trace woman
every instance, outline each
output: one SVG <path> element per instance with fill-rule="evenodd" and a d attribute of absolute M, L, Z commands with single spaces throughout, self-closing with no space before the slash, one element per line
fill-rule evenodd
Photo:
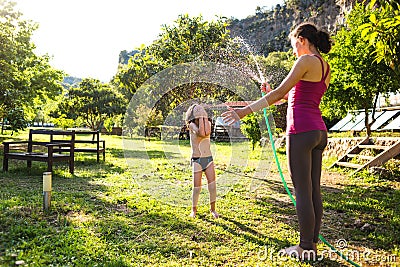
<path fill-rule="evenodd" d="M 293 255 L 302 259 L 308 259 L 307 255 L 316 255 L 316 245 L 319 235 L 322 216 L 322 202 L 320 190 L 320 180 L 322 164 L 322 154 L 327 142 L 327 129 L 321 115 L 319 105 L 322 97 L 329 85 L 330 79 L 330 69 L 328 64 L 322 57 L 320 53 L 328 53 L 331 48 L 331 41 L 328 33 L 318 30 L 312 23 L 303 23 L 289 34 L 294 54 L 297 58 L 290 72 L 276 90 L 270 91 L 260 99 L 243 108 L 229 110 L 222 114 L 226 123 L 233 123 L 251 113 L 262 109 L 282 99 L 288 99 L 287 122 L 287 152 L 289 172 L 295 189 L 296 197 L 296 208 L 300 231 L 300 244 L 282 250 L 283 254 Z"/>

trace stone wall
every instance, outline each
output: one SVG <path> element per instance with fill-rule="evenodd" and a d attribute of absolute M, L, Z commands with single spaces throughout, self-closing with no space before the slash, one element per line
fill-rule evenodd
<path fill-rule="evenodd" d="M 324 156 L 334 156 L 338 157 L 338 158 L 342 156 L 352 147 L 363 140 L 365 138 L 363 137 L 359 137 L 355 138 L 329 138 L 328 140 L 328 144 L 324 152 Z M 375 138 L 371 138 L 372 142 L 376 145 L 379 145 L 390 146 L 394 144 L 400 140 L 400 138 L 381 137 L 377 137 Z M 399 155 L 396 157 L 399 158 Z"/>

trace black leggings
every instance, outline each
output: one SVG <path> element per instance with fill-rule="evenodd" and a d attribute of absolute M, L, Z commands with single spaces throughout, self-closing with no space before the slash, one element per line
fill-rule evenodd
<path fill-rule="evenodd" d="M 321 224 L 323 209 L 320 188 L 320 181 L 322 165 L 322 154 L 327 144 L 327 131 L 313 131 L 290 135 L 287 136 L 287 151 L 289 172 L 295 189 L 296 201 L 296 209 L 299 223 L 300 233 L 300 246 L 304 249 L 313 249 L 313 243 L 317 243 Z"/>

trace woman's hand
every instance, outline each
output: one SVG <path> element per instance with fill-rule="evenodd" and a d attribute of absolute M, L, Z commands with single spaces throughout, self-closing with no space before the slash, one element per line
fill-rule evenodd
<path fill-rule="evenodd" d="M 223 121 L 229 125 L 231 125 L 236 122 L 238 121 L 246 115 L 244 112 L 244 110 L 239 108 L 237 109 L 233 109 L 228 107 L 229 110 L 221 114 L 222 118 L 223 116 Z"/>
<path fill-rule="evenodd" d="M 260 88 L 263 94 L 267 94 L 272 91 L 273 91 L 270 86 L 268 82 L 265 82 L 261 84 L 261 88 Z M 277 101 L 278 102 L 272 103 L 270 104 L 279 105 L 286 103 L 286 101 L 288 98 L 288 94 L 286 94 L 282 99 Z"/>
<path fill-rule="evenodd" d="M 272 92 L 272 90 L 268 82 L 265 82 L 261 84 L 261 88 L 260 88 L 262 92 L 266 94 L 270 92 L 271 90 Z"/>

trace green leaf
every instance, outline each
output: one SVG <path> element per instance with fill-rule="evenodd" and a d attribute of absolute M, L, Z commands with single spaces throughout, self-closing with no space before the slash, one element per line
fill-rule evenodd
<path fill-rule="evenodd" d="M 369 42 L 373 44 L 374 42 L 375 44 L 376 38 L 378 36 L 378 32 L 373 32 L 371 35 L 370 33 Z"/>
<path fill-rule="evenodd" d="M 361 36 L 363 39 L 367 40 L 370 38 L 366 35 L 368 35 L 370 31 L 370 28 L 364 28 L 361 32 Z"/>
<path fill-rule="evenodd" d="M 377 21 L 376 16 L 375 14 L 371 14 L 369 18 L 372 23 L 375 24 L 376 24 Z"/>
<path fill-rule="evenodd" d="M 376 1 L 377 0 L 371 0 L 368 6 L 370 9 L 373 9 L 374 5 L 375 7 Z"/>

